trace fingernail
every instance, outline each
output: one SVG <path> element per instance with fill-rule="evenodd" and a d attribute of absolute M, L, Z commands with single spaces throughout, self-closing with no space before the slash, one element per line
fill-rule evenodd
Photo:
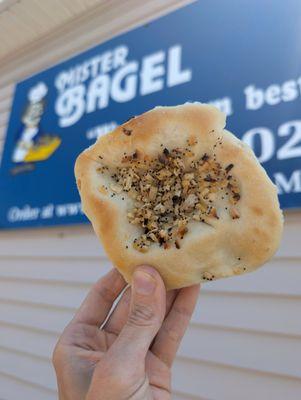
<path fill-rule="evenodd" d="M 134 271 L 133 280 L 133 287 L 135 292 L 139 294 L 145 295 L 149 295 L 153 293 L 154 291 L 156 286 L 156 282 L 154 278 L 149 274 L 139 270 Z"/>

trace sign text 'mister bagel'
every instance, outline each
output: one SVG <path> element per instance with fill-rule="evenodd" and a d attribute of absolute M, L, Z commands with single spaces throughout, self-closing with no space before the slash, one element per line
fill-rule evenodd
<path fill-rule="evenodd" d="M 107 108 L 111 99 L 118 103 L 124 103 L 132 100 L 138 95 L 143 96 L 160 91 L 166 87 L 171 87 L 191 81 L 191 69 L 182 70 L 182 50 L 180 45 L 173 46 L 165 51 L 161 50 L 145 56 L 140 60 L 128 60 L 129 48 L 123 45 L 88 60 L 68 70 L 60 72 L 55 79 L 55 85 L 59 93 L 55 105 L 55 111 L 59 118 L 58 122 L 60 127 L 67 127 L 75 124 L 86 113 L 90 113 Z"/>

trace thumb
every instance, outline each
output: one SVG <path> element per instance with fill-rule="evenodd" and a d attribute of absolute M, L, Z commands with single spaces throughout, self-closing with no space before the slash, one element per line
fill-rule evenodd
<path fill-rule="evenodd" d="M 149 266 L 140 266 L 134 272 L 132 280 L 132 293 L 130 309 L 128 320 L 114 344 L 115 350 L 119 351 L 119 355 L 122 353 L 128 361 L 131 360 L 144 359 L 149 348 L 162 323 L 165 314 L 166 292 L 163 281 L 158 272 L 153 268 Z"/>

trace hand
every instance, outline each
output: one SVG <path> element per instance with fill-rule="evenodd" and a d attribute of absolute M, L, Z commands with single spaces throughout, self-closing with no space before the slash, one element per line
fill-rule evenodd
<path fill-rule="evenodd" d="M 147 265 L 137 268 L 133 276 L 132 289 L 127 288 L 108 320 L 107 317 L 115 300 L 126 286 L 126 282 L 116 270 L 111 271 L 94 285 L 76 315 L 66 328 L 56 346 L 53 356 L 53 362 L 57 375 L 59 400 L 171 400 L 171 367 L 181 340 L 189 323 L 199 292 L 199 285 L 166 293 L 163 281 L 157 271 Z"/>

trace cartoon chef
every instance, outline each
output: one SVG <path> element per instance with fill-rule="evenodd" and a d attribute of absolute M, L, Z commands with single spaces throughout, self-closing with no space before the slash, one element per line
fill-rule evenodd
<path fill-rule="evenodd" d="M 39 132 L 39 124 L 45 108 L 45 97 L 47 93 L 48 89 L 44 82 L 40 82 L 35 86 L 30 89 L 28 93 L 28 104 L 23 115 L 22 116 L 21 120 L 24 125 L 17 143 L 12 156 L 12 160 L 15 162 L 24 162 L 25 158 L 29 151 L 34 145 L 34 140 Z"/>
<path fill-rule="evenodd" d="M 45 99 L 48 89 L 44 82 L 40 82 L 30 89 L 28 93 L 28 103 L 21 119 L 23 125 L 12 156 L 12 161 L 16 163 L 38 161 L 48 158 L 57 147 L 60 142 L 59 138 L 53 136 L 50 141 L 48 136 L 43 135 L 40 129 L 40 123 L 46 104 Z M 47 143 L 45 146 L 45 137 Z"/>

